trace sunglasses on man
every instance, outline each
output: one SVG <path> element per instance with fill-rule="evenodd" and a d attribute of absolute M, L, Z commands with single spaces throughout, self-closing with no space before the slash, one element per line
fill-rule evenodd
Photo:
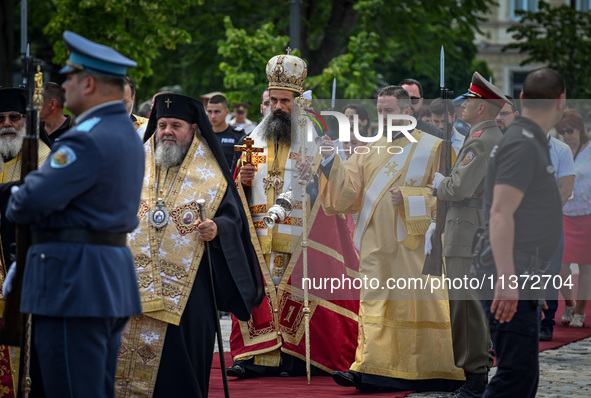
<path fill-rule="evenodd" d="M 4 124 L 6 119 L 8 118 L 12 123 L 16 123 L 21 121 L 23 118 L 25 116 L 19 113 L 11 113 L 7 115 L 1 114 L 0 115 L 0 124 Z"/>
<path fill-rule="evenodd" d="M 415 105 L 419 103 L 420 99 L 420 97 L 415 97 L 411 96 L 410 99 L 412 104 Z"/>

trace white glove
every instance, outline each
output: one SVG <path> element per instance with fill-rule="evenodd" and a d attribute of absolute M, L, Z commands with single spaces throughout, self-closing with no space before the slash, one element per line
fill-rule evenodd
<path fill-rule="evenodd" d="M 433 189 L 438 189 L 441 182 L 441 181 L 446 177 L 441 174 L 442 173 L 436 172 L 434 178 L 432 185 Z"/>
<path fill-rule="evenodd" d="M 433 222 L 431 222 L 425 234 L 425 255 L 427 255 L 431 253 L 432 247 L 432 236 L 435 230 L 436 224 Z"/>
<path fill-rule="evenodd" d="M 11 187 L 11 194 L 13 194 L 20 190 L 20 186 L 16 185 L 15 185 Z"/>
<path fill-rule="evenodd" d="M 16 262 L 13 262 L 10 267 L 5 278 L 4 284 L 2 288 L 2 293 L 3 297 L 6 297 L 9 292 L 12 291 L 12 282 L 14 278 L 16 270 Z"/>

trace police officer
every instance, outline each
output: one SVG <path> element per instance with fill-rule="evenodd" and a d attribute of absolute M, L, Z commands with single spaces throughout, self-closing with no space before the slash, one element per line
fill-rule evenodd
<path fill-rule="evenodd" d="M 497 146 L 492 151 L 488 166 L 484 198 L 485 212 L 489 225 L 490 240 L 497 276 L 494 288 L 494 298 L 482 302 L 488 320 L 497 358 L 497 372 L 487 387 L 483 397 L 515 397 L 532 398 L 536 396 L 539 374 L 538 348 L 540 309 L 538 301 L 528 299 L 526 291 L 518 291 L 516 284 L 507 284 L 506 281 L 512 281 L 533 263 L 536 267 L 535 272 L 542 273 L 558 247 L 562 232 L 562 220 L 561 201 L 550 157 L 546 134 L 561 118 L 566 102 L 566 92 L 563 78 L 555 71 L 549 68 L 542 68 L 530 72 L 526 77 L 521 95 L 523 117 L 518 118 L 507 130 Z"/>
<path fill-rule="evenodd" d="M 138 225 L 137 216 L 144 172 L 144 154 L 141 142 L 130 120 L 123 102 L 123 79 L 128 68 L 135 67 L 136 63 L 108 47 L 90 41 L 72 32 L 65 31 L 63 40 L 70 51 L 68 63 L 60 72 L 67 76 L 64 85 L 67 108 L 76 116 L 76 125 L 57 141 L 48 160 L 40 169 L 29 174 L 20 188 L 9 199 L 7 216 L 11 221 L 31 225 L 33 243 L 29 249 L 23 287 L 21 311 L 33 314 L 33 345 L 38 355 L 45 392 L 48 397 L 114 397 L 114 379 L 121 333 L 129 317 L 142 311 L 132 256 L 126 244 L 126 235 Z"/>
<path fill-rule="evenodd" d="M 472 126 L 469 134 L 456 160 L 450 175 L 444 178 L 442 174 L 436 173 L 433 185 L 438 198 L 448 201 L 449 207 L 446 218 L 443 254 L 446 259 L 446 276 L 453 279 L 461 279 L 470 274 L 472 237 L 477 227 L 484 224 L 482 205 L 486 169 L 491 151 L 503 135 L 495 123 L 495 118 L 499 111 L 508 100 L 499 89 L 475 71 L 467 96 L 467 100 L 462 104 L 464 120 Z M 464 370 L 467 383 L 448 397 L 480 397 L 484 391 L 488 380 L 488 370 L 494 363 L 489 351 L 490 335 L 484 314 L 475 292 L 468 289 L 450 289 L 449 294 L 450 315 L 455 364 Z"/>

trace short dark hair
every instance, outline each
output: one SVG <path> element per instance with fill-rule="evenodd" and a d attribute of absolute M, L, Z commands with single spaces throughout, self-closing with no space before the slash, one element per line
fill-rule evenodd
<path fill-rule="evenodd" d="M 565 82 L 561 75 L 556 71 L 547 67 L 542 67 L 531 72 L 527 75 L 523 84 L 523 99 L 522 104 L 524 108 L 542 109 L 543 110 L 550 109 L 553 105 L 555 100 L 559 98 L 561 94 L 565 93 Z"/>
<path fill-rule="evenodd" d="M 222 104 L 222 105 L 224 109 L 228 109 L 228 102 L 225 96 L 218 94 L 213 96 L 212 96 L 209 101 L 208 104 Z"/>
<path fill-rule="evenodd" d="M 560 121 L 556 124 L 555 128 L 558 130 L 569 128 L 578 129 L 580 133 L 580 144 L 586 144 L 589 140 L 589 136 L 587 135 L 585 127 L 582 116 L 576 110 L 572 109 L 567 109 L 564 113 Z"/>
<path fill-rule="evenodd" d="M 448 99 L 445 100 L 441 98 L 436 98 L 430 104 L 429 108 L 432 114 L 441 115 L 445 114 L 446 103 L 447 105 L 447 109 L 448 113 L 452 115 L 455 114 L 455 108 L 452 100 Z"/>
<path fill-rule="evenodd" d="M 126 85 L 130 87 L 131 95 L 132 97 L 135 96 L 136 92 L 136 85 L 135 81 L 132 77 L 128 76 L 125 76 L 124 79 L 124 85 Z"/>
<path fill-rule="evenodd" d="M 406 85 L 415 85 L 419 88 L 419 92 L 421 99 L 423 96 L 423 89 L 421 83 L 417 80 L 410 78 L 408 78 L 403 80 L 398 84 L 399 86 Z"/>
<path fill-rule="evenodd" d="M 389 96 L 393 97 L 397 99 L 398 104 L 402 110 L 407 109 L 411 107 L 410 95 L 406 90 L 399 86 L 392 85 L 383 88 L 378 94 L 378 98 Z"/>
<path fill-rule="evenodd" d="M 58 107 L 63 109 L 65 101 L 65 92 L 63 88 L 58 84 L 54 82 L 47 82 L 43 84 L 43 101 L 47 103 L 53 99 L 57 100 Z"/>

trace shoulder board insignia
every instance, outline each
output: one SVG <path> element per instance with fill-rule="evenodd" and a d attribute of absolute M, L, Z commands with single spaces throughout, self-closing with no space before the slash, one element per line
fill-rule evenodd
<path fill-rule="evenodd" d="M 71 164 L 75 162 L 77 158 L 75 153 L 68 145 L 62 145 L 51 157 L 50 164 L 52 168 L 64 168 Z"/>
<path fill-rule="evenodd" d="M 522 134 L 526 137 L 530 139 L 534 138 L 534 134 L 526 130 L 522 130 Z"/>
<path fill-rule="evenodd" d="M 90 132 L 101 120 L 101 118 L 97 117 L 93 118 L 85 121 L 76 127 L 76 130 L 84 132 Z"/>
<path fill-rule="evenodd" d="M 475 155 L 474 153 L 470 151 L 470 152 L 467 153 L 465 157 L 461 163 L 461 165 L 466 165 L 468 164 L 474 159 Z"/>
<path fill-rule="evenodd" d="M 472 138 L 477 138 L 481 136 L 484 131 L 484 129 L 483 129 L 481 130 L 480 130 L 476 132 L 472 135 Z"/>

